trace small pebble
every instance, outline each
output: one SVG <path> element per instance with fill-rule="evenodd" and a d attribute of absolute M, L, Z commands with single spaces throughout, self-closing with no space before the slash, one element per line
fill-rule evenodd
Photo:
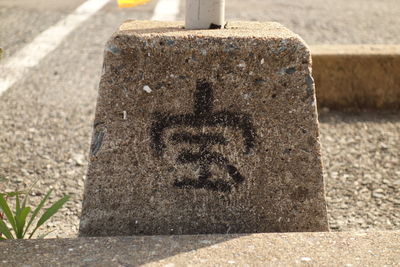
<path fill-rule="evenodd" d="M 302 256 L 301 261 L 305 262 L 309 262 L 313 260 L 312 259 L 308 257 L 303 257 Z"/>
<path fill-rule="evenodd" d="M 144 91 L 148 93 L 151 93 L 152 91 L 152 90 L 149 86 L 145 85 L 143 88 Z"/>

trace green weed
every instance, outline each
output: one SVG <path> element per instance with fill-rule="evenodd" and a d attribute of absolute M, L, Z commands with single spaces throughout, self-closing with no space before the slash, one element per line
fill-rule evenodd
<path fill-rule="evenodd" d="M 65 196 L 56 202 L 43 212 L 42 211 L 45 204 L 53 190 L 49 190 L 47 194 L 43 198 L 37 207 L 33 207 L 27 206 L 28 196 L 32 187 L 26 192 L 18 192 L 0 193 L 0 240 L 11 239 L 21 239 L 26 238 L 31 239 L 39 227 L 40 227 L 56 213 L 57 213 L 62 206 L 69 200 L 69 196 Z M 7 201 L 15 197 L 15 212 L 12 211 Z M 41 217 L 36 221 L 36 225 L 30 233 L 29 230 L 32 225 L 39 214 L 42 213 Z M 44 234 L 37 238 L 44 238 L 48 233 Z M 9 222 L 7 226 L 5 219 Z"/>

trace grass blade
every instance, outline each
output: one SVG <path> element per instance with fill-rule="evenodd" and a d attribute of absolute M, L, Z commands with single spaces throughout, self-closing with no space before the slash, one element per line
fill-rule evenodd
<path fill-rule="evenodd" d="M 19 228 L 19 220 L 21 209 L 20 205 L 20 201 L 19 194 L 17 194 L 16 197 L 15 213 L 14 220 L 15 218 L 16 228 L 15 235 L 18 240 L 20 233 L 21 232 L 23 231 Z"/>
<path fill-rule="evenodd" d="M 55 203 L 49 208 L 46 211 L 41 217 L 38 222 L 37 225 L 40 226 L 52 216 L 68 201 L 69 197 L 70 196 L 65 196 L 59 200 Z"/>
<path fill-rule="evenodd" d="M 14 230 L 15 234 L 17 232 L 16 223 L 13 215 L 6 201 L 2 195 L 0 195 L 0 207 L 3 211 L 7 219 L 11 225 Z"/>
<path fill-rule="evenodd" d="M 26 190 L 25 200 L 24 198 L 23 205 L 21 206 L 25 207 L 30 194 L 33 188 L 37 183 L 39 180 L 39 178 L 37 178 L 32 184 L 29 188 L 27 192 Z"/>
<path fill-rule="evenodd" d="M 26 218 L 29 213 L 30 213 L 31 209 L 30 207 L 26 207 L 22 209 L 21 210 L 16 218 L 16 222 L 18 231 L 16 234 L 16 238 L 18 239 L 22 239 L 24 236 L 24 227 L 26 222 Z"/>
<path fill-rule="evenodd" d="M 36 230 L 42 225 L 52 216 L 68 201 L 69 197 L 70 196 L 65 196 L 56 202 L 49 208 L 46 211 L 41 217 L 38 221 L 36 226 L 34 230 L 31 234 L 29 238 L 31 238 Z"/>
<path fill-rule="evenodd" d="M 45 203 L 49 197 L 53 190 L 51 189 L 43 198 L 39 204 L 33 212 L 31 217 L 23 234 L 24 237 L 29 228 L 39 212 L 43 207 Z"/>
<path fill-rule="evenodd" d="M 21 212 L 21 208 L 20 203 L 19 194 L 17 194 L 16 197 L 16 204 L 15 217 L 18 217 L 20 212 Z"/>
<path fill-rule="evenodd" d="M 37 237 L 37 239 L 44 239 L 46 236 L 55 231 L 55 230 L 56 229 L 52 230 L 46 233 L 42 234 Z"/>
<path fill-rule="evenodd" d="M 1 233 L 8 239 L 14 239 L 13 235 L 12 234 L 5 223 L 4 222 L 3 220 L 0 220 L 0 233 Z"/>

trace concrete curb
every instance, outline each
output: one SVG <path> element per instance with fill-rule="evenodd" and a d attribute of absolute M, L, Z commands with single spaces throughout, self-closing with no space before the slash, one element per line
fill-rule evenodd
<path fill-rule="evenodd" d="M 400 109 L 400 45 L 350 45 L 348 46 L 311 46 L 312 57 L 313 61 L 313 75 L 315 80 L 317 99 L 319 107 L 327 107 L 333 109 Z"/>
<path fill-rule="evenodd" d="M 398 266 L 400 259 L 400 230 L 392 232 L 377 232 L 361 233 L 351 232 L 329 233 L 280 233 L 237 235 L 218 235 L 144 236 L 61 239 L 6 241 L 0 242 L 0 266 L 135 266 L 141 265 L 150 266 L 294 266 L 300 265 L 327 266 Z"/>

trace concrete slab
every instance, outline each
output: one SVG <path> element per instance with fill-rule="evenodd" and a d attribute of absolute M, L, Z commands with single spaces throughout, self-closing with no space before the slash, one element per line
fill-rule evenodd
<path fill-rule="evenodd" d="M 272 234 L 232 235 L 162 236 L 145 236 L 63 239 L 33 240 L 7 241 L 0 242 L 0 265 L 20 267 L 25 266 L 105 266 L 109 267 L 116 266 L 201 266 L 399 266 L 400 260 L 400 231 L 382 232 L 358 233 L 353 232 L 331 233 L 294 233 Z"/>

